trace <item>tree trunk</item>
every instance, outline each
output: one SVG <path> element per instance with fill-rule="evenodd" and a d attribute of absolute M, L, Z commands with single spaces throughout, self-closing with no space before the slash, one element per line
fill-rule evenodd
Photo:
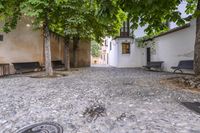
<path fill-rule="evenodd" d="M 52 76 L 53 74 L 53 72 L 51 60 L 51 51 L 50 38 L 50 34 L 47 22 L 44 24 L 44 43 L 45 57 L 45 67 L 46 73 L 48 76 Z"/>
<path fill-rule="evenodd" d="M 69 37 L 65 37 L 64 42 L 64 59 L 65 69 L 68 70 L 70 69 L 70 51 L 69 47 L 70 43 L 70 38 Z"/>
<path fill-rule="evenodd" d="M 196 38 L 195 42 L 194 55 L 194 71 L 196 76 L 200 76 L 200 16 L 198 16 L 196 22 Z M 200 11 L 200 0 L 198 0 L 197 11 Z"/>
<path fill-rule="evenodd" d="M 78 58 L 77 53 L 77 52 L 79 41 L 80 40 L 79 37 L 73 37 L 73 65 L 75 68 L 78 67 L 77 56 Z"/>

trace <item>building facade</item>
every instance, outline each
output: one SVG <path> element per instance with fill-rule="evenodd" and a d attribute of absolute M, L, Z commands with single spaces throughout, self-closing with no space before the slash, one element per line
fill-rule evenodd
<path fill-rule="evenodd" d="M 184 25 L 185 26 L 175 28 L 167 32 L 153 38 L 153 40 L 148 42 L 149 44 L 153 42 L 152 41 L 154 42 L 154 46 L 147 45 L 145 51 L 149 48 L 151 49 L 150 56 L 151 61 L 164 61 L 163 66 L 164 71 L 172 71 L 171 68 L 171 66 L 177 66 L 180 60 L 193 60 L 194 58 L 194 49 L 196 33 L 196 22 L 197 21 L 193 20 L 188 24 Z M 146 51 L 145 53 L 145 58 L 147 58 L 147 52 Z"/>
<path fill-rule="evenodd" d="M 124 26 L 121 30 L 120 36 L 119 36 L 115 38 L 108 37 L 106 38 L 109 43 L 110 41 L 110 44 L 108 48 L 109 50 L 109 56 L 108 60 L 110 66 L 117 67 L 141 67 L 147 64 L 148 61 L 162 61 L 164 62 L 162 67 L 164 71 L 170 71 L 171 73 L 171 66 L 177 66 L 179 61 L 182 60 L 193 60 L 194 56 L 194 49 L 196 29 L 196 24 L 195 20 L 192 20 L 189 24 L 183 25 L 185 26 L 175 28 L 165 33 L 163 33 L 151 39 L 146 42 L 148 45 L 144 47 L 138 47 L 137 43 L 130 33 L 124 33 L 130 31 L 130 30 L 124 28 Z"/>
<path fill-rule="evenodd" d="M 107 43 L 109 44 L 108 48 L 109 52 L 108 57 L 108 63 L 110 66 L 122 68 L 120 67 L 141 67 L 143 64 L 142 57 L 144 49 L 140 48 L 135 45 L 135 39 L 133 35 L 133 31 L 131 29 L 130 31 L 130 26 L 129 22 L 125 22 L 124 21 L 123 26 L 120 30 L 120 35 L 114 38 L 108 37 L 106 37 Z"/>
<path fill-rule="evenodd" d="M 18 22 L 17 28 L 6 34 L 1 32 L 0 35 L 0 63 L 9 63 L 10 65 L 11 73 L 14 73 L 14 69 L 12 65 L 12 63 L 19 62 L 36 62 L 34 61 L 40 62 L 41 65 L 44 65 L 44 44 L 43 31 L 41 30 L 33 30 L 30 19 L 23 17 L 24 18 Z M 63 38 L 51 33 L 51 38 L 50 42 L 51 44 L 51 48 L 52 60 L 60 60 L 64 62 L 64 42 Z M 90 41 L 85 40 L 81 40 L 77 51 L 78 65 L 80 67 L 90 66 Z M 71 47 L 70 52 L 70 53 L 73 51 Z M 0 28 L 4 25 L 0 24 Z M 72 55 L 71 58 L 73 58 Z"/>

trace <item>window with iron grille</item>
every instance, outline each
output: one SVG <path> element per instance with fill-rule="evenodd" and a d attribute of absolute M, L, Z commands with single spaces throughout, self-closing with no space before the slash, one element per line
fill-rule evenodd
<path fill-rule="evenodd" d="M 130 43 L 122 43 L 122 54 L 130 54 Z"/>

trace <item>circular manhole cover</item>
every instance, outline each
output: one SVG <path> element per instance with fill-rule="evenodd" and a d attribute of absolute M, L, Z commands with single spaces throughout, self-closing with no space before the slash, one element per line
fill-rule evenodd
<path fill-rule="evenodd" d="M 44 123 L 40 123 L 32 125 L 31 125 L 22 129 L 17 132 L 18 133 L 63 133 L 63 129 L 58 123 L 50 122 L 42 122 Z"/>

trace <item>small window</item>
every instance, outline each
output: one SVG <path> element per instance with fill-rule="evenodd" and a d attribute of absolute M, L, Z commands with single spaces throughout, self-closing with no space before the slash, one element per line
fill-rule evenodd
<path fill-rule="evenodd" d="M 0 41 L 3 41 L 3 35 L 0 35 Z"/>
<path fill-rule="evenodd" d="M 122 43 L 122 54 L 130 54 L 130 43 Z"/>

